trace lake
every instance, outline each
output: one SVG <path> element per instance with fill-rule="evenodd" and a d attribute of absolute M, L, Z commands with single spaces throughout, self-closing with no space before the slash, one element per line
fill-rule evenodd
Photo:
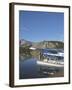
<path fill-rule="evenodd" d="M 19 73 L 20 77 L 19 78 L 21 79 L 34 78 L 47 77 L 49 76 L 47 75 L 46 75 L 40 72 L 40 68 L 37 64 L 37 62 L 36 58 L 29 58 L 28 60 L 28 58 L 25 60 L 20 60 L 20 63 L 19 68 L 20 66 L 19 70 L 20 74 Z M 22 59 L 24 58 L 19 58 Z"/>
<path fill-rule="evenodd" d="M 49 67 L 45 66 L 39 66 L 37 63 L 37 59 L 36 58 L 28 57 L 30 58 L 25 58 L 22 56 L 20 56 L 19 65 L 19 79 L 24 79 L 37 78 L 44 78 L 53 77 L 57 77 L 64 76 L 63 71 L 62 69 L 61 71 L 50 69 Z"/>

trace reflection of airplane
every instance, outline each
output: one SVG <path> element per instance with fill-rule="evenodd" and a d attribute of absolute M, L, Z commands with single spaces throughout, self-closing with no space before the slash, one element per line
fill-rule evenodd
<path fill-rule="evenodd" d="M 39 67 L 40 72 L 44 73 L 42 74 L 46 74 L 49 75 L 47 74 L 53 75 L 57 72 L 64 72 L 64 62 L 62 61 L 50 60 L 45 59 L 42 61 L 37 61 L 37 64 Z"/>

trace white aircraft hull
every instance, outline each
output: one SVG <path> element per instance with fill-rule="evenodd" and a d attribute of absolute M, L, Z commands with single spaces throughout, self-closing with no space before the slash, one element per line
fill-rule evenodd
<path fill-rule="evenodd" d="M 50 62 L 38 61 L 37 60 L 37 64 L 41 66 L 47 66 L 53 68 L 63 68 L 64 66 L 64 64 L 60 64 L 55 62 L 56 63 L 52 62 L 54 63 Z"/>

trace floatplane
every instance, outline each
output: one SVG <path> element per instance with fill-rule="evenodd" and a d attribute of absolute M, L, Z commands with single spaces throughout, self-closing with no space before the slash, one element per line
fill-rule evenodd
<path fill-rule="evenodd" d="M 64 53 L 60 51 L 58 51 L 56 52 L 56 50 L 49 50 L 49 52 L 45 52 L 41 53 L 41 57 L 43 57 L 42 60 L 38 60 L 37 63 L 38 65 L 42 66 L 46 66 L 50 68 L 57 69 L 63 69 L 64 67 Z M 57 53 L 53 53 L 50 51 L 54 51 Z"/>

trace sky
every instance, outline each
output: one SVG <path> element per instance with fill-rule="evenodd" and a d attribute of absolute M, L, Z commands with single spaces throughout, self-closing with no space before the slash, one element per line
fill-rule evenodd
<path fill-rule="evenodd" d="M 19 38 L 20 40 L 23 39 L 34 42 L 37 42 L 45 40 L 48 41 L 64 41 L 64 13 L 54 12 L 47 12 L 33 11 L 19 11 Z"/>

